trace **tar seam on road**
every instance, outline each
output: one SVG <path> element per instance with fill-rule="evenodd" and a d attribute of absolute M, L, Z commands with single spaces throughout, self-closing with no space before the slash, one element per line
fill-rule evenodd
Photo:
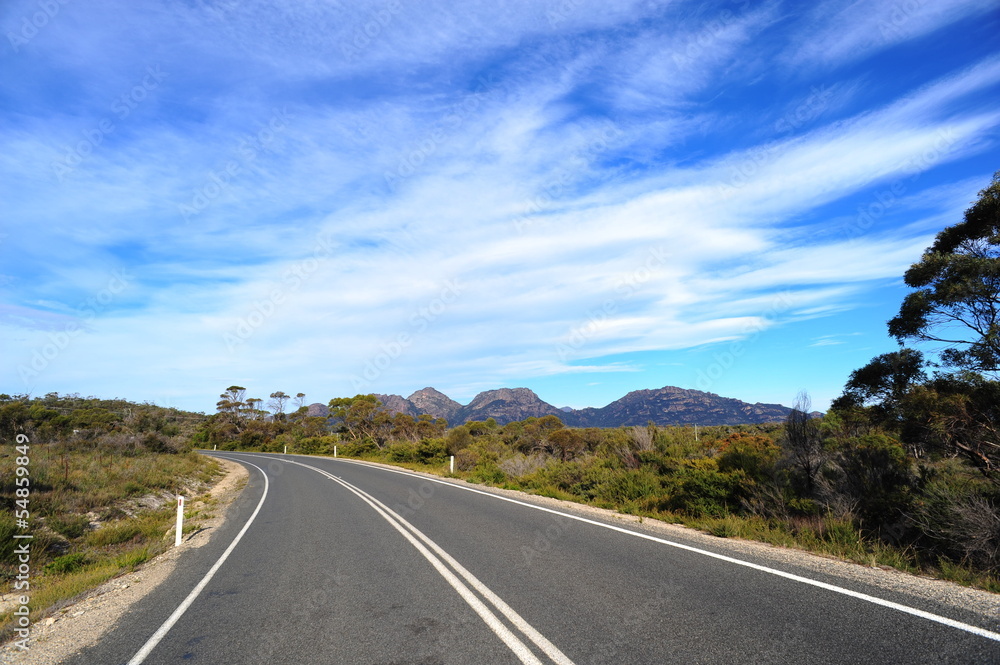
<path fill-rule="evenodd" d="M 494 498 L 533 509 L 567 517 L 571 519 L 684 550 L 819 588 L 915 616 L 943 625 L 977 635 L 1000 643 L 1000 633 L 969 624 L 905 605 L 809 578 L 676 542 L 545 507 L 433 478 L 399 470 L 377 466 L 354 460 L 338 459 L 338 462 L 357 464 L 444 485 Z"/>
<path fill-rule="evenodd" d="M 367 503 L 420 552 L 491 629 L 525 665 L 544 665 L 531 650 L 445 565 L 444 560 L 461 576 L 557 665 L 576 665 L 567 656 L 470 572 L 414 526 L 396 514 L 387 506 L 359 488 L 324 470 L 296 461 L 279 458 L 270 458 L 297 465 L 317 472 L 343 486 Z M 418 539 L 439 554 L 434 556 Z"/>
<path fill-rule="evenodd" d="M 260 511 L 268 494 L 269 481 L 263 469 L 249 462 L 238 460 L 259 470 L 264 477 L 265 484 L 263 494 L 256 508 L 242 529 L 217 561 L 197 585 L 171 615 L 156 631 L 128 663 L 127 665 L 140 665 L 167 634 L 195 600 L 230 555 L 247 531 Z"/>

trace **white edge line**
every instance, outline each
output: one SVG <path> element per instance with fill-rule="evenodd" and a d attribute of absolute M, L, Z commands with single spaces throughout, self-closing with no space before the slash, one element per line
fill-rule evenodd
<path fill-rule="evenodd" d="M 582 522 L 724 561 L 861 600 L 915 616 L 989 639 L 1000 642 L 1000 633 L 992 631 L 936 614 L 824 582 L 691 546 L 609 524 L 477 489 L 463 486 L 443 480 L 356 460 L 327 458 L 318 458 L 338 462 L 350 463 L 408 476 L 483 495 L 541 511 L 558 515 Z"/>
<path fill-rule="evenodd" d="M 269 482 L 266 474 L 263 469 L 252 463 L 241 460 L 237 460 L 258 469 L 262 473 L 265 482 L 263 494 L 256 508 L 242 529 L 214 565 L 171 615 L 157 630 L 137 653 L 128 661 L 127 665 L 140 665 L 167 634 L 199 595 L 225 561 L 230 555 L 252 524 L 263 505 L 268 492 Z"/>

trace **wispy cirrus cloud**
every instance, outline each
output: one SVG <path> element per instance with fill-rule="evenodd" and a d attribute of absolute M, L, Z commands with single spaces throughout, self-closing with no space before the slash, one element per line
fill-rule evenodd
<path fill-rule="evenodd" d="M 978 187 L 1000 120 L 991 105 L 1000 77 L 996 57 L 971 53 L 955 65 L 884 92 L 878 82 L 896 72 L 865 39 L 882 12 L 830 2 L 801 17 L 790 3 L 697 6 L 691 3 L 593 5 L 583 2 L 552 4 L 410 5 L 387 3 L 107 4 L 85 10 L 73 5 L 18 53 L 4 53 L 0 103 L 17 111 L 0 120 L 0 215 L 5 222 L 0 290 L 6 308 L 0 331 L 12 390 L 89 390 L 73 383 L 90 380 L 122 394 L 152 378 L 157 394 L 191 394 L 210 408 L 219 387 L 235 382 L 286 389 L 292 377 L 317 398 L 357 391 L 404 392 L 430 383 L 457 394 L 504 383 L 561 379 L 572 403 L 605 403 L 618 395 L 581 391 L 587 375 L 629 375 L 639 388 L 665 384 L 650 359 L 767 335 L 821 318 L 849 328 L 871 292 L 893 282 Z M 86 330 L 26 382 L 19 372 L 61 327 L 85 319 L 79 304 L 99 296 L 115 270 L 129 270 L 129 284 L 88 318 Z M 949 27 L 986 10 L 970 1 L 927 10 L 890 43 L 900 48 L 933 31 L 959 44 Z M 115 125 L 62 180 L 54 166 L 108 119 Z M 124 118 L 113 106 L 155 65 L 164 76 Z M 871 73 L 834 75 L 816 63 L 870 61 Z M 773 66 L 780 56 L 800 66 L 798 83 Z M 6 27 L 32 7 L 22 1 L 0 16 Z M 834 26 L 861 12 L 865 19 L 837 39 Z M 883 207 L 874 221 L 858 220 L 875 203 Z"/>

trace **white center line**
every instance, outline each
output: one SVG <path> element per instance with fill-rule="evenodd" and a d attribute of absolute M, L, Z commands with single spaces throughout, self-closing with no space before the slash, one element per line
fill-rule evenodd
<path fill-rule="evenodd" d="M 367 503 L 409 541 L 432 565 L 525 665 L 542 665 L 542 663 L 520 639 L 446 566 L 445 562 L 480 593 L 524 635 L 558 665 L 575 665 L 568 657 L 469 571 L 418 529 L 368 493 L 322 469 L 296 461 L 279 458 L 271 458 L 313 470 L 343 486 Z"/>

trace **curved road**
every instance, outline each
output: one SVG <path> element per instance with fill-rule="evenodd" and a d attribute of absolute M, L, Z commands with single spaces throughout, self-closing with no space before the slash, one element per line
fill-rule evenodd
<path fill-rule="evenodd" d="M 241 462 L 251 471 L 250 483 L 230 509 L 233 513 L 207 545 L 184 554 L 170 579 L 138 604 L 99 644 L 68 661 L 76 665 L 195 663 L 249 665 L 258 663 L 381 665 L 499 664 L 828 663 L 1000 663 L 1000 626 L 985 617 L 782 564 L 728 554 L 725 539 L 711 549 L 673 536 L 668 541 L 634 526 L 625 527 L 573 512 L 560 511 L 435 479 L 344 460 L 221 452 L 217 455 Z"/>

